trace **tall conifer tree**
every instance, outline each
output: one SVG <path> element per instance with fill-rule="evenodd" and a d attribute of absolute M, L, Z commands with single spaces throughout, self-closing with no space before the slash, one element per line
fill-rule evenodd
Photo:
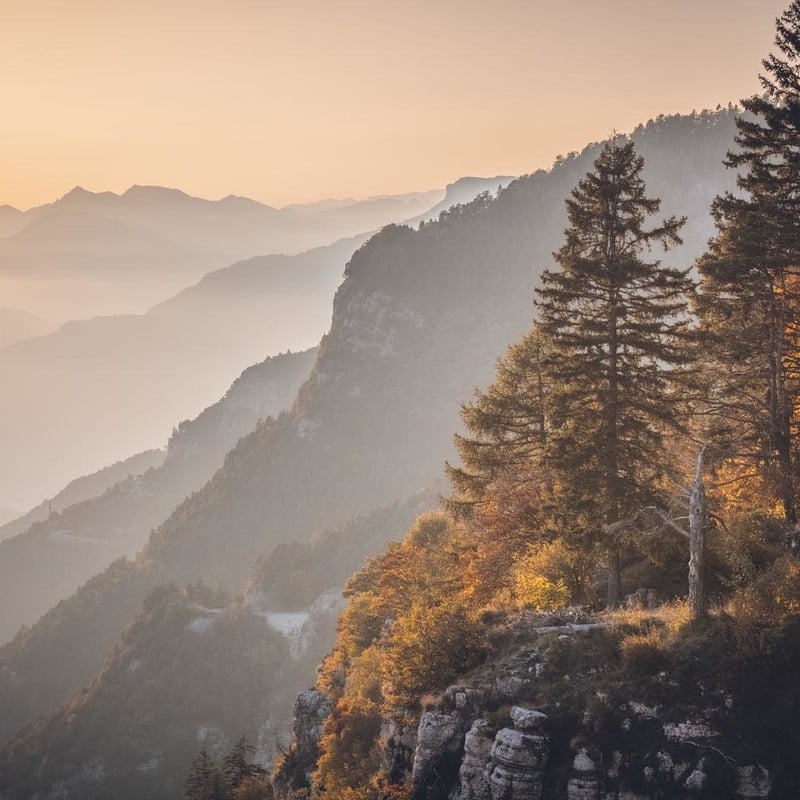
<path fill-rule="evenodd" d="M 617 605 L 621 599 L 619 546 L 612 533 L 622 520 L 636 513 L 639 508 L 659 501 L 659 483 L 665 470 L 665 431 L 682 427 L 682 397 L 676 386 L 689 362 L 687 303 L 692 284 L 686 272 L 666 267 L 644 256 L 657 244 L 665 249 L 680 243 L 679 232 L 684 220 L 673 217 L 647 228 L 648 219 L 659 211 L 660 201 L 646 196 L 642 175 L 643 159 L 637 155 L 632 142 L 613 140 L 604 146 L 591 171 L 573 191 L 567 202 L 569 225 L 564 246 L 554 255 L 561 270 L 544 272 L 537 300 L 542 331 L 549 337 L 552 349 L 546 365 L 552 389 L 552 417 L 546 456 L 547 467 L 556 476 L 560 507 L 566 526 L 599 536 L 609 552 L 608 605 Z"/>
<path fill-rule="evenodd" d="M 524 482 L 539 461 L 546 442 L 548 409 L 549 381 L 544 369 L 547 341 L 535 324 L 532 330 L 509 348 L 505 356 L 498 361 L 495 381 L 485 392 L 476 391 L 473 401 L 462 405 L 461 414 L 469 435 L 456 434 L 455 443 L 460 459 L 460 465 L 446 464 L 446 471 L 455 491 L 446 502 L 447 509 L 456 517 L 469 517 L 500 490 L 498 484 L 502 481 L 505 491 Z"/>
<path fill-rule="evenodd" d="M 738 118 L 737 151 L 729 154 L 726 165 L 739 169 L 740 195 L 727 194 L 716 198 L 713 209 L 718 232 L 698 264 L 702 277 L 699 308 L 718 366 L 712 373 L 714 407 L 736 455 L 758 469 L 781 506 L 786 523 L 791 527 L 798 522 L 798 430 L 800 426 L 800 203 L 800 0 L 795 0 L 777 22 L 777 51 L 762 62 L 767 74 L 760 76 L 765 93 L 742 102 L 749 115 Z"/>

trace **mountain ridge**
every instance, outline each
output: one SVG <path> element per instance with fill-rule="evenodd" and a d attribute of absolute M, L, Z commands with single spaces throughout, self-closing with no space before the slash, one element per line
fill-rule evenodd
<path fill-rule="evenodd" d="M 107 628 L 124 625 L 121 597 L 133 605 L 145 582 L 195 582 L 200 579 L 238 591 L 259 555 L 282 542 L 307 539 L 317 530 L 334 527 L 367 510 L 431 484 L 441 473 L 443 460 L 452 454 L 451 433 L 460 428 L 458 408 L 476 386 L 490 382 L 496 358 L 530 326 L 532 293 L 540 269 L 549 265 L 565 221 L 563 200 L 588 168 L 600 145 L 591 145 L 547 170 L 516 180 L 494 197 L 488 195 L 440 214 L 439 220 L 418 229 L 389 225 L 352 255 L 335 298 L 332 328 L 323 341 L 311 374 L 289 412 L 249 433 L 226 457 L 224 466 L 201 491 L 180 505 L 156 532 L 122 579 L 111 572 L 93 579 L 93 599 L 66 601 L 62 609 L 76 607 L 60 622 L 53 617 L 37 632 L 38 642 L 56 642 L 64 629 L 83 631 L 100 618 Z M 720 166 L 733 138 L 733 111 L 660 119 L 635 131 L 633 137 L 647 160 L 648 193 L 663 197 L 663 214 L 688 213 L 683 249 L 672 251 L 671 262 L 687 267 L 704 246 L 710 222 L 708 207 L 712 196 L 734 187 L 734 177 Z M 47 685 L 46 670 L 30 681 L 16 672 L 19 683 L 7 691 L 16 720 L 25 719 L 23 705 Z M 17 642 L 13 658 L 24 661 L 29 650 L 24 637 Z M 91 659 L 84 658 L 81 668 L 89 670 Z M 104 610 L 116 605 L 117 618 Z M 0 663 L 11 653 L 3 648 Z M 59 694 L 47 689 L 51 701 Z"/>

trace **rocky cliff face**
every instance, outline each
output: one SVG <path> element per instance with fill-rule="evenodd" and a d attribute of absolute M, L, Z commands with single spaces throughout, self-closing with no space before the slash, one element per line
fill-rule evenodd
<path fill-rule="evenodd" d="M 548 624 L 524 618 L 516 623 L 512 639 L 497 650 L 488 662 L 448 689 L 426 710 L 407 709 L 387 714 L 375 746 L 381 747 L 381 766 L 385 781 L 380 798 L 401 796 L 422 800 L 674 800 L 715 799 L 762 800 L 797 797 L 796 777 L 788 778 L 785 768 L 769 762 L 772 745 L 747 725 L 752 708 L 740 711 L 736 697 L 708 678 L 701 666 L 692 691 L 677 688 L 682 679 L 670 671 L 655 672 L 646 682 L 625 680 L 606 658 L 616 633 L 596 625 Z M 296 746 L 291 751 L 297 775 L 307 782 L 313 769 L 323 724 L 319 716 L 330 710 L 324 695 L 316 691 L 303 694 L 295 709 Z M 276 788 L 279 798 L 297 797 L 297 788 L 280 773 Z M 643 701 L 660 692 L 664 702 L 650 705 Z M 750 666 L 747 680 L 758 679 L 759 669 Z"/>

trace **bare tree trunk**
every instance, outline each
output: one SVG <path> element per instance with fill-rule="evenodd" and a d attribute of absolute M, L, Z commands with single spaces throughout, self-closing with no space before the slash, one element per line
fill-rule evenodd
<path fill-rule="evenodd" d="M 705 447 L 703 447 L 697 457 L 695 475 L 691 490 L 689 504 L 689 525 L 690 529 L 689 546 L 690 552 L 688 568 L 689 592 L 689 603 L 695 617 L 703 616 L 706 611 L 706 601 L 703 581 L 705 532 L 707 520 L 705 489 L 702 477 L 703 462 Z"/>

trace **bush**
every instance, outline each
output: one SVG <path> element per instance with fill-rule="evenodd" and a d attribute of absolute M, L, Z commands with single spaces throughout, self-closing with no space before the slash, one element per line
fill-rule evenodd
<path fill-rule="evenodd" d="M 570 594 L 566 584 L 561 580 L 554 582 L 543 576 L 531 573 L 526 570 L 520 570 L 515 574 L 514 589 L 514 595 L 519 603 L 523 606 L 537 611 L 541 611 L 564 607 L 569 604 Z"/>
<path fill-rule="evenodd" d="M 780 558 L 748 586 L 735 592 L 725 608 L 733 619 L 735 636 L 739 649 L 746 655 L 771 650 L 772 641 L 790 619 L 800 615 L 800 561 L 787 555 Z"/>
<path fill-rule="evenodd" d="M 519 560 L 512 573 L 512 591 L 519 603 L 537 610 L 543 610 L 567 606 L 572 601 L 585 601 L 596 570 L 597 554 L 590 549 L 571 546 L 561 540 L 531 547 L 523 558 Z"/>
<path fill-rule="evenodd" d="M 456 600 L 448 600 L 432 606 L 424 602 L 416 602 L 406 615 L 395 621 L 388 644 L 385 661 L 385 676 L 398 699 L 417 697 L 430 690 L 445 687 L 458 673 L 479 660 L 485 648 L 482 625 L 469 617 L 463 605 Z"/>
<path fill-rule="evenodd" d="M 653 675 L 667 668 L 669 664 L 669 659 L 664 647 L 663 635 L 660 631 L 654 629 L 648 632 L 631 634 L 622 638 L 620 645 L 620 650 L 623 665 L 632 675 L 645 676 Z"/>

